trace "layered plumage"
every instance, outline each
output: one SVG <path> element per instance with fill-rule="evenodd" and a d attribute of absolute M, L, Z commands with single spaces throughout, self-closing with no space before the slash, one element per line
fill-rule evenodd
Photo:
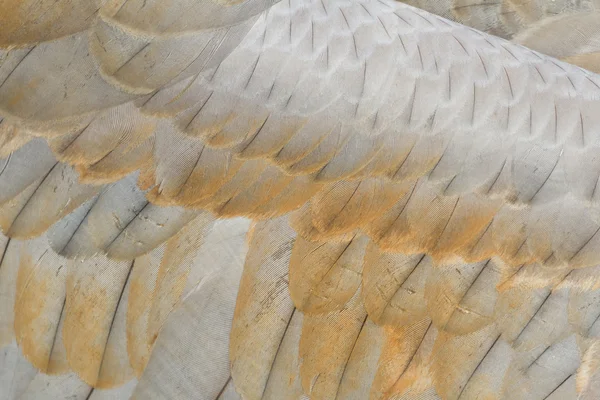
<path fill-rule="evenodd" d="M 598 397 L 600 286 L 599 124 L 600 96 L 597 2 L 479 1 L 396 2 L 385 0 L 200 1 L 106 0 L 90 4 L 76 0 L 0 3 L 0 157 L 0 298 L 0 394 L 6 398 L 271 399 L 561 399 Z"/>

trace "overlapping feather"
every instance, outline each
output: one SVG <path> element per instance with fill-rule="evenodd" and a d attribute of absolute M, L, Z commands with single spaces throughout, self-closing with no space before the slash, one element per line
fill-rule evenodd
<path fill-rule="evenodd" d="M 597 211 L 597 76 L 394 2 L 332 0 L 321 2 L 250 0 L 240 2 L 126 1 L 87 4 L 67 0 L 33 10 L 28 2 L 17 6 L 0 38 L 0 76 L 0 166 L 0 223 L 6 235 L 0 265 L 0 343 L 16 342 L 33 367 L 60 377 L 37 374 L 7 346 L 3 361 L 16 377 L 6 393 L 40 398 L 56 396 L 56 387 L 80 399 L 127 396 L 142 398 L 239 398 L 355 398 L 567 398 L 597 394 L 596 304 L 599 218 Z M 467 4 L 459 0 L 411 3 L 525 45 L 592 70 L 596 66 L 594 2 L 486 2 Z M 222 217 L 268 219 L 253 226 L 243 273 L 245 222 L 217 222 L 203 209 Z M 122 389 L 100 390 L 130 381 Z M 194 331 L 207 340 L 196 341 Z"/>

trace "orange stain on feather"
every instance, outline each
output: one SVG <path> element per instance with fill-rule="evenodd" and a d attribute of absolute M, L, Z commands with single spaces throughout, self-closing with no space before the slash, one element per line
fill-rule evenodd
<path fill-rule="evenodd" d="M 132 368 L 134 369 L 136 376 L 140 377 L 144 370 L 149 359 L 152 345 L 148 335 L 148 331 L 142 332 L 136 329 L 135 325 L 144 325 L 140 320 L 148 317 L 149 309 L 151 305 L 151 301 L 154 288 L 149 288 L 145 282 L 132 276 L 129 291 L 127 314 L 127 348 Z M 147 327 L 147 320 L 145 326 Z"/>
<path fill-rule="evenodd" d="M 53 335 L 56 328 L 52 322 L 46 314 L 47 308 L 47 299 L 50 293 L 47 281 L 53 279 L 52 274 L 48 274 L 48 270 L 38 268 L 28 254 L 22 254 L 20 258 L 20 264 L 17 279 L 14 328 L 16 340 L 23 354 L 34 366 L 42 371 L 47 371 L 52 343 L 48 343 L 46 336 L 49 334 Z"/>
<path fill-rule="evenodd" d="M 1 5 L 3 12 L 2 30 L 0 30 L 0 47 L 24 47 L 28 44 L 36 43 L 40 41 L 47 41 L 84 30 L 92 23 L 97 6 L 97 1 L 85 1 L 81 2 L 70 0 L 41 1 L 36 0 L 3 0 Z"/>
<path fill-rule="evenodd" d="M 415 323 L 402 327 L 385 327 L 386 340 L 379 363 L 379 368 L 373 386 L 380 391 L 385 399 L 408 393 L 417 394 L 424 392 L 431 385 L 432 379 L 430 371 L 431 365 L 431 352 L 435 335 L 430 335 L 431 323 L 427 317 Z"/>
<path fill-rule="evenodd" d="M 456 208 L 448 223 L 442 232 L 431 254 L 435 259 L 442 259 L 452 257 L 464 247 L 475 237 L 481 234 L 483 230 L 487 227 L 502 205 L 502 201 L 478 201 L 476 200 L 469 204 L 459 203 Z"/>
<path fill-rule="evenodd" d="M 334 312 L 304 316 L 301 337 L 299 347 L 299 356 L 302 361 L 300 368 L 300 377 L 304 392 L 315 398 L 334 398 L 344 371 L 352 351 L 364 326 L 367 317 L 362 302 L 361 294 L 357 293 L 342 310 Z"/>
<path fill-rule="evenodd" d="M 66 315 L 63 328 L 63 339 L 66 349 L 69 364 L 85 382 L 92 386 L 97 386 L 102 361 L 108 337 L 108 333 L 105 328 L 106 322 L 103 318 L 110 303 L 106 289 L 96 287 L 92 290 L 85 290 L 88 286 L 93 285 L 93 281 L 85 283 L 74 281 L 74 277 L 70 274 L 67 278 L 66 286 L 67 290 Z"/>

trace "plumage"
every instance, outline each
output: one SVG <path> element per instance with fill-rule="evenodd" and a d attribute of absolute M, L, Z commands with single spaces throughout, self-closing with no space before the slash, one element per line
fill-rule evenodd
<path fill-rule="evenodd" d="M 600 332 L 600 239 L 599 143 L 600 76 L 598 1 L 484 0 L 288 0 L 182 0 L 24 1 L 0 0 L 0 377 L 0 399 L 359 399 L 595 399 L 600 391 L 598 336 Z"/>
<path fill-rule="evenodd" d="M 247 220 L 219 221 L 200 247 L 192 248 L 195 252 L 187 286 L 173 311 L 167 317 L 153 346 L 152 354 L 134 393 L 134 398 L 174 398 L 199 396 L 208 399 L 221 399 L 224 391 L 230 380 L 228 349 L 228 342 L 238 285 L 242 270 L 245 253 L 245 235 L 249 225 Z M 178 380 L 181 375 L 201 378 L 190 380 L 187 385 L 168 386 L 171 381 Z"/>
<path fill-rule="evenodd" d="M 285 338 L 295 310 L 293 303 L 287 291 L 288 267 L 292 245 L 295 235 L 284 217 L 275 220 L 258 224 L 251 228 L 249 235 L 249 249 L 240 284 L 230 337 L 230 348 L 231 372 L 234 382 L 240 382 L 235 386 L 243 398 L 259 399 L 263 396 L 282 342 Z"/>
<path fill-rule="evenodd" d="M 327 242 L 310 242 L 298 237 L 294 243 L 289 264 L 289 285 L 290 295 L 297 309 L 307 314 L 319 314 L 344 308 L 354 295 L 360 285 L 364 254 L 369 241 L 363 236 L 355 236 L 350 240 L 337 243 Z"/>

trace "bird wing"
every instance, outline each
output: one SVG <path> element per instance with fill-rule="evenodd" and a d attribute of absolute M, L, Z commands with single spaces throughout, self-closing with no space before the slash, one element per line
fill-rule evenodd
<path fill-rule="evenodd" d="M 244 399 L 449 398 L 594 398 L 597 392 L 598 247 L 598 119 L 600 77 L 542 52 L 573 62 L 593 62 L 593 36 L 570 32 L 578 22 L 593 33 L 594 21 L 586 10 L 565 6 L 569 12 L 548 20 L 549 8 L 538 11 L 537 2 L 508 2 L 527 24 L 505 34 L 541 53 L 400 3 L 383 0 L 268 1 L 107 1 L 93 5 L 63 0 L 31 13 L 34 2 L 14 4 L 1 37 L 0 74 L 0 223 L 4 248 L 0 264 L 0 343 L 6 345 L 0 371 L 7 376 L 8 398 L 56 396 L 43 387 L 69 387 L 75 398 L 169 398 Z M 460 21 L 477 8 L 439 2 L 431 10 Z M 494 34 L 498 24 L 479 26 L 472 15 L 469 22 Z"/>
<path fill-rule="evenodd" d="M 598 36 L 597 22 L 600 3 L 596 1 L 554 1 L 550 2 L 531 0 L 524 1 L 508 0 L 493 2 L 482 0 L 445 0 L 431 1 L 409 0 L 403 2 L 494 35 L 506 38 L 540 52 L 582 67 L 593 72 L 599 72 L 597 34 Z"/>

